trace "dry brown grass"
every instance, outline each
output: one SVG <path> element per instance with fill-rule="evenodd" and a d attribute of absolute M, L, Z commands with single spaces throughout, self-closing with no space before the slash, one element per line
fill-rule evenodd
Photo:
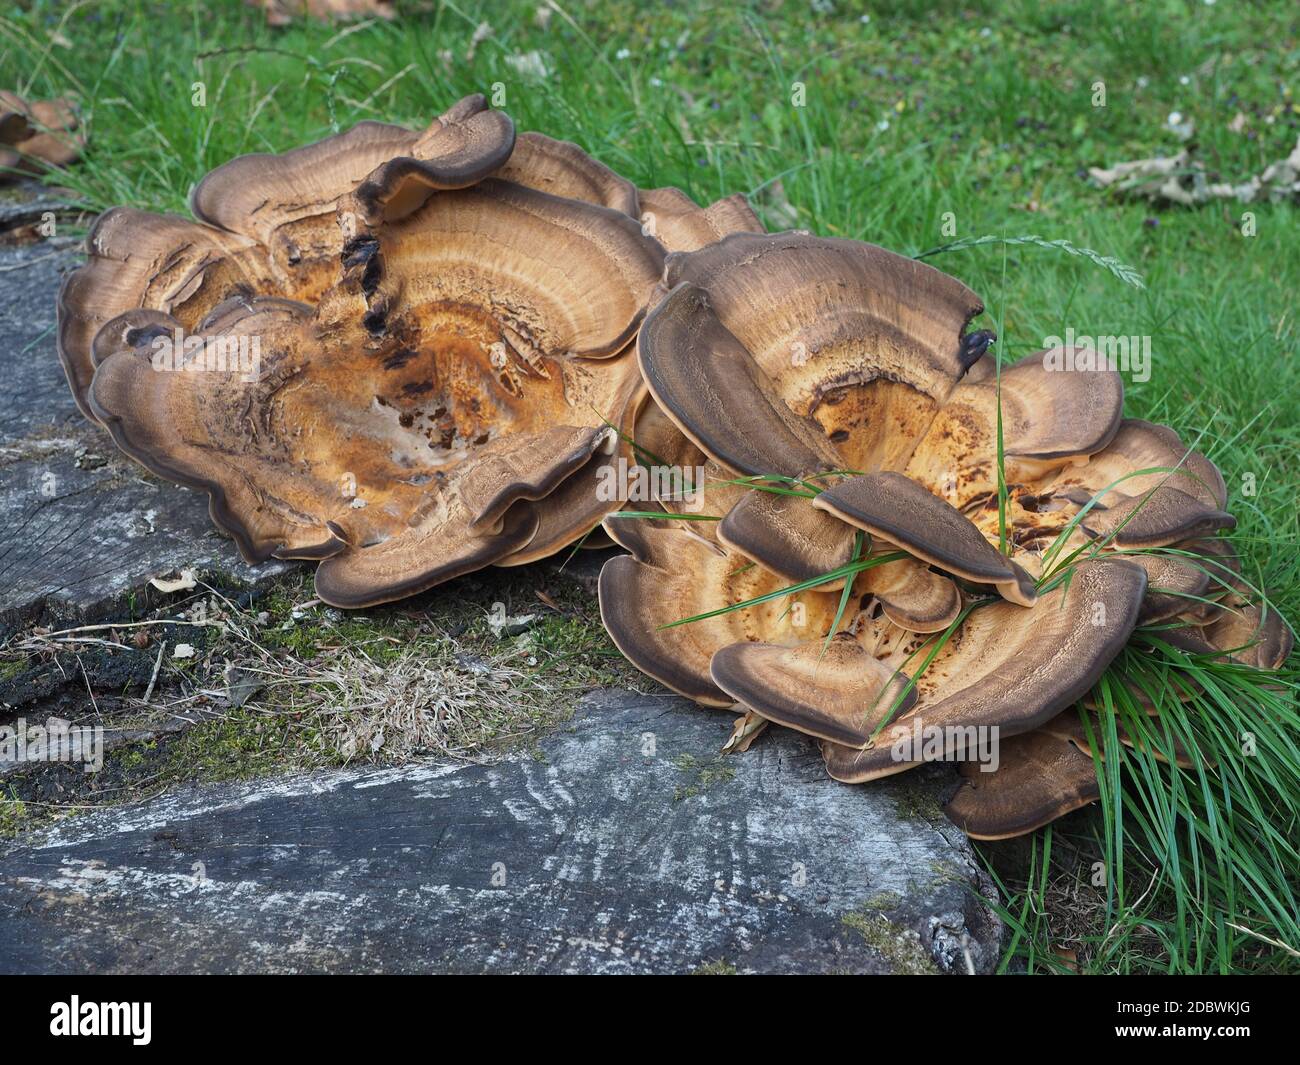
<path fill-rule="evenodd" d="M 265 682 L 269 697 L 314 728 L 343 761 L 403 761 L 430 754 L 465 758 L 488 745 L 497 746 L 521 739 L 567 716 L 571 698 L 582 686 L 557 682 L 546 673 L 518 667 L 529 659 L 527 649 L 508 642 L 497 655 L 487 657 L 460 651 L 452 640 L 422 641 L 385 660 L 375 660 L 361 648 L 346 648 L 314 662 L 278 661 L 272 667 L 245 666 L 245 670 Z"/>

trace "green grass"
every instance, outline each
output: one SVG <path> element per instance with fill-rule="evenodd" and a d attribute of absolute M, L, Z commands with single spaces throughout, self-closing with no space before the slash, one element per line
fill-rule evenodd
<path fill-rule="evenodd" d="M 1218 179 L 1239 182 L 1290 152 L 1300 128 L 1294 86 L 1300 51 L 1291 3 L 1105 2 L 891 3 L 888 14 L 840 2 L 824 15 L 805 3 L 652 5 L 620 0 L 562 3 L 544 28 L 533 18 L 537 3 L 407 3 L 403 20 L 352 29 L 303 22 L 276 33 L 238 0 L 195 5 L 108 1 L 84 5 L 26 4 L 0 18 L 0 87 L 80 97 L 92 136 L 86 159 L 63 180 L 95 210 L 121 203 L 180 212 L 189 188 L 209 168 L 245 151 L 282 150 L 369 117 L 420 125 L 464 93 L 500 89 L 518 126 L 573 140 L 643 186 L 677 185 L 701 201 L 747 192 L 769 225 L 865 239 L 913 256 L 957 243 L 928 259 L 984 295 L 1002 359 L 1019 357 L 1063 332 L 1153 336 L 1152 379 L 1128 385 L 1127 412 L 1169 424 L 1209 454 L 1225 473 L 1250 583 L 1267 590 L 1285 616 L 1299 617 L 1300 394 L 1293 295 L 1300 286 L 1295 204 L 1223 204 L 1185 211 L 1123 201 L 1088 185 L 1085 168 L 1179 149 L 1165 122 L 1173 110 L 1196 123 L 1196 153 Z M 1116 710 L 1107 725 L 1103 802 L 1020 845 L 982 848 L 999 875 L 1014 936 L 1004 966 L 1038 971 L 1295 972 L 1300 778 L 1294 674 L 1269 682 L 1238 668 L 1163 654 L 1142 668 L 1162 699 L 1161 733 L 1196 738 L 1217 753 L 1216 769 L 1174 770 L 1132 751 L 1121 766 L 1114 723 L 1151 728 L 1114 683 L 1102 688 Z M 1137 272 L 1146 287 L 1125 283 L 1124 270 L 1057 248 L 1002 241 L 1031 235 L 1083 249 Z M 1206 695 L 1182 708 L 1167 696 L 1173 670 L 1197 675 Z M 538 50 L 548 76 L 522 76 L 507 60 Z M 206 83 L 207 107 L 190 105 L 194 82 Z M 1257 236 L 1242 236 L 1242 211 L 1256 214 Z M 1092 107 L 1094 82 L 1105 82 L 1107 107 Z M 1255 754 L 1240 753 L 1242 730 L 1256 735 Z M 493 31 L 472 48 L 474 29 L 486 21 Z M 1227 128 L 1243 112 L 1246 133 Z"/>

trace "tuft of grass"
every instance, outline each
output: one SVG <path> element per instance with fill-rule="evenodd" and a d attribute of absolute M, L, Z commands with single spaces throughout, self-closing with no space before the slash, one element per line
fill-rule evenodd
<path fill-rule="evenodd" d="M 307 722 L 342 761 L 399 762 L 430 754 L 463 758 L 487 746 L 519 741 L 569 717 L 573 693 L 584 688 L 559 674 L 526 668 L 532 645 L 509 642 L 492 655 L 468 654 L 450 640 L 418 640 L 391 657 L 378 661 L 364 651 L 345 649 L 319 661 L 294 663 L 289 670 L 251 671 L 281 696 L 290 714 Z"/>
<path fill-rule="evenodd" d="M 823 657 L 829 648 L 831 641 L 839 630 L 852 594 L 854 578 L 846 578 L 844 584 L 834 617 L 826 635 L 821 652 Z M 850 564 L 858 562 L 862 559 L 864 548 L 870 554 L 870 538 L 860 531 L 855 534 L 853 552 Z"/>
<path fill-rule="evenodd" d="M 1096 691 L 1102 711 L 1098 719 L 1084 716 L 1103 793 L 1096 814 L 1068 818 L 1033 838 L 1029 873 L 1010 882 L 992 868 L 1005 899 L 1001 914 L 1013 932 L 1004 967 L 1018 961 L 1031 972 L 1064 971 L 1059 948 L 1068 946 L 1083 972 L 1300 972 L 1297 872 L 1300 868 L 1299 809 L 1294 782 L 1300 772 L 1300 716 L 1296 711 L 1297 672 L 1292 668 L 1276 674 L 1176 651 L 1150 632 L 1142 631 L 1102 679 Z M 1124 680 L 1161 699 L 1159 717 L 1148 716 Z M 1173 764 L 1176 744 L 1200 756 L 1190 768 Z M 1130 735 L 1132 747 L 1119 739 L 1120 728 Z M 1167 697 L 1180 690 L 1187 701 Z"/>
<path fill-rule="evenodd" d="M 10 788 L 7 794 L 0 796 L 0 840 L 12 838 L 18 834 L 29 825 L 32 815 L 28 805 L 13 792 Z"/>

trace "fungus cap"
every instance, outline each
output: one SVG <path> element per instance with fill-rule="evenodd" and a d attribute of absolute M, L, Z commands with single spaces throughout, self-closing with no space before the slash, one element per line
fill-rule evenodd
<path fill-rule="evenodd" d="M 1101 798 L 1093 758 L 1088 752 L 1077 713 L 1070 710 L 1035 731 L 1006 739 L 1000 744 L 998 768 L 986 773 L 977 761 L 965 761 L 960 765 L 961 784 L 943 808 L 947 817 L 973 839 L 998 840 L 1026 834 Z"/>
<path fill-rule="evenodd" d="M 318 559 L 317 587 L 325 601 L 350 608 L 398 598 L 483 565 L 541 557 L 585 533 L 615 504 L 591 493 L 593 468 L 618 451 L 617 434 L 643 391 L 631 342 L 662 270 L 663 250 L 627 212 L 483 175 L 499 168 L 514 138 L 510 121 L 473 96 L 448 109 L 423 135 L 373 122 L 290 153 L 234 160 L 202 181 L 193 198 L 200 222 L 116 208 L 91 230 L 89 262 L 65 283 L 60 308 L 60 347 L 76 396 L 127 453 L 158 474 L 210 493 L 212 517 L 253 561 L 272 557 Z M 380 208 L 368 221 L 356 211 L 371 195 Z"/>

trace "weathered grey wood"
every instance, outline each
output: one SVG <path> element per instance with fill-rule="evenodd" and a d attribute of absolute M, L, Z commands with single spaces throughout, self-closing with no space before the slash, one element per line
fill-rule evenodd
<path fill-rule="evenodd" d="M 46 186 L 33 179 L 20 179 L 15 183 L 10 176 L 0 180 L 0 237 L 35 237 L 45 231 L 40 228 L 53 221 L 54 236 L 74 224 L 84 227 L 87 223 L 87 214 L 74 204 L 75 196 L 70 190 Z"/>
<path fill-rule="evenodd" d="M 710 756 L 724 740 L 731 719 L 668 697 L 603 692 L 584 701 L 570 727 L 541 741 L 540 750 L 496 764 L 339 771 L 252 785 L 210 787 L 132 808 L 83 815 L 21 842 L 0 859 L 0 972 L 382 971 L 627 973 L 686 972 L 719 961 L 744 972 L 882 972 L 932 966 L 937 971 L 987 970 L 997 957 L 1001 927 L 980 896 L 992 893 L 961 833 L 915 812 L 906 776 L 862 788 L 829 781 L 812 744 L 790 732 L 765 738 L 719 773 Z"/>

